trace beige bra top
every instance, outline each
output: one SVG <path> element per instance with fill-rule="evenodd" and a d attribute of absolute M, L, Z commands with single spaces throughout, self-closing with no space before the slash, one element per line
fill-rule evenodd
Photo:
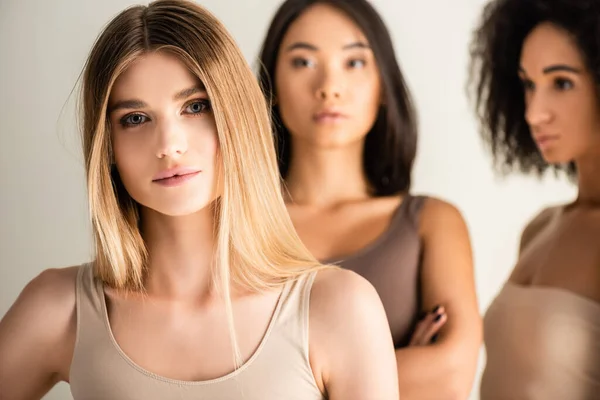
<path fill-rule="evenodd" d="M 482 379 L 480 394 L 480 400 L 585 400 L 600 399 L 600 304 L 564 289 L 534 286 L 528 287 L 508 282 L 490 306 L 484 319 L 487 362 Z"/>

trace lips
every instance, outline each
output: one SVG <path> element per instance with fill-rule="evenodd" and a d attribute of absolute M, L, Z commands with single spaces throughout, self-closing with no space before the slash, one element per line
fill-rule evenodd
<path fill-rule="evenodd" d="M 534 138 L 535 141 L 540 149 L 542 150 L 546 149 L 553 144 L 559 139 L 559 135 L 542 134 L 544 135 L 539 135 Z"/>
<path fill-rule="evenodd" d="M 202 171 L 198 168 L 192 167 L 174 167 L 160 172 L 153 178 L 153 182 L 158 182 L 173 178 L 186 176 L 189 175 L 194 175 Z"/>
<path fill-rule="evenodd" d="M 317 122 L 333 122 L 342 120 L 347 118 L 347 116 L 341 112 L 333 109 L 328 109 L 315 113 L 312 119 Z"/>
<path fill-rule="evenodd" d="M 556 140 L 560 137 L 557 135 L 539 135 L 534 138 L 537 143 L 542 143 Z"/>

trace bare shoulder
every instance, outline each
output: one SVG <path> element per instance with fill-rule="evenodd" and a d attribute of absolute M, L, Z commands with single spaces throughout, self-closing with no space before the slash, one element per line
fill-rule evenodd
<path fill-rule="evenodd" d="M 519 247 L 519 251 L 522 252 L 525 248 L 543 229 L 564 206 L 551 206 L 543 209 L 532 218 L 528 222 L 522 232 Z"/>
<path fill-rule="evenodd" d="M 337 268 L 333 269 L 320 271 L 315 278 L 310 297 L 310 337 L 322 343 L 329 343 L 331 339 L 341 343 L 349 339 L 351 335 L 358 334 L 366 327 L 374 328 L 378 326 L 383 327 L 388 331 L 387 320 L 384 309 L 378 294 L 372 284 L 363 277 L 352 271 Z M 327 351 L 331 350 L 330 346 Z"/>
<path fill-rule="evenodd" d="M 382 304 L 376 291 L 366 279 L 351 271 L 339 269 L 321 270 L 315 279 L 310 297 L 309 350 L 310 364 L 318 386 L 323 393 L 328 393 L 330 399 L 363 399 L 367 398 L 398 399 L 398 389 L 395 353 L 391 334 Z"/>
<path fill-rule="evenodd" d="M 69 312 L 75 307 L 75 287 L 77 275 L 80 267 L 68 267 L 64 268 L 58 268 L 46 269 L 28 283 L 23 290 L 16 301 L 13 307 L 18 307 L 30 312 L 41 313 L 45 311 L 62 312 L 60 311 Z"/>
<path fill-rule="evenodd" d="M 29 331 L 38 328 L 42 329 L 42 333 L 49 335 L 60 332 L 64 332 L 66 327 L 70 325 L 75 314 L 76 304 L 76 279 L 80 267 L 68 267 L 66 268 L 56 268 L 44 270 L 27 284 L 0 323 L 0 336 L 6 333 L 7 325 L 15 329 L 23 329 Z"/>
<path fill-rule="evenodd" d="M 458 217 L 462 218 L 462 214 L 456 205 L 448 201 L 435 197 L 429 197 L 429 196 L 425 198 L 423 207 L 422 211 L 422 215 L 429 217 L 443 216 Z"/>
<path fill-rule="evenodd" d="M 466 222 L 460 210 L 453 204 L 447 201 L 433 197 L 427 197 L 424 202 L 419 221 L 419 228 L 422 235 L 427 236 L 431 234 L 435 234 L 438 230 L 442 229 L 447 232 L 451 233 L 461 231 L 466 231 Z"/>
<path fill-rule="evenodd" d="M 369 305 L 380 301 L 377 293 L 373 286 L 363 277 L 351 271 L 338 268 L 333 268 L 320 271 L 316 276 L 311 293 L 310 308 L 311 315 L 329 318 L 343 317 L 349 312 L 353 312 L 354 307 L 368 307 Z"/>
<path fill-rule="evenodd" d="M 36 359 L 37 365 L 48 364 L 48 368 L 52 368 L 56 374 L 60 374 L 71 351 L 75 336 L 76 316 L 76 280 L 79 267 L 70 267 L 57 269 L 48 269 L 42 272 L 27 284 L 14 303 L 0 322 L 0 360 L 10 362 L 29 357 L 31 362 Z"/>
<path fill-rule="evenodd" d="M 535 231 L 547 224 L 558 211 L 560 210 L 561 206 L 554 206 L 552 207 L 548 207 L 543 209 L 539 212 L 532 218 L 529 220 L 524 229 L 524 232 L 528 231 L 530 232 Z"/>

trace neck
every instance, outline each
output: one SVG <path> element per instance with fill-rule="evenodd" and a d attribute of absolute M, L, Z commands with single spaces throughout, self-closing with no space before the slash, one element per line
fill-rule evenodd
<path fill-rule="evenodd" d="M 364 200 L 369 197 L 368 183 L 363 166 L 363 156 L 364 140 L 343 147 L 335 148 L 320 148 L 296 140 L 292 145 L 293 152 L 286 180 L 286 185 L 290 200 L 297 204 L 316 206 L 333 206 L 344 202 Z"/>
<path fill-rule="evenodd" d="M 580 205 L 589 206 L 600 206 L 600 155 L 594 154 L 587 158 L 580 160 L 576 163 L 577 169 L 578 189 L 579 191 L 577 201 Z"/>
<path fill-rule="evenodd" d="M 190 215 L 176 217 L 168 216 L 146 208 L 142 208 L 142 233 L 148 249 L 149 261 L 148 275 L 146 281 L 146 289 L 149 294 L 176 299 L 207 297 L 212 291 L 212 270 L 215 240 L 214 213 L 211 206 L 207 206 L 202 210 Z"/>

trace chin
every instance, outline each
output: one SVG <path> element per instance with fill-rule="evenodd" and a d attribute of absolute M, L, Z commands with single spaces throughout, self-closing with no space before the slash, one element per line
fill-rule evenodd
<path fill-rule="evenodd" d="M 552 165 L 564 165 L 570 163 L 573 159 L 573 157 L 566 156 L 563 154 L 558 153 L 560 152 L 542 152 L 542 156 L 545 162 Z"/>
<path fill-rule="evenodd" d="M 317 146 L 321 148 L 333 149 L 342 148 L 353 145 L 355 145 L 361 141 L 364 137 L 357 135 L 352 136 L 347 134 L 346 132 L 327 132 L 320 136 L 315 138 L 314 139 L 313 143 Z"/>
<path fill-rule="evenodd" d="M 170 217 L 183 217 L 190 216 L 208 211 L 212 213 L 212 203 L 214 202 L 207 199 L 190 199 L 190 198 L 177 202 L 171 201 L 155 202 L 143 206 L 159 214 Z"/>
<path fill-rule="evenodd" d="M 178 217 L 183 217 L 192 216 L 204 211 L 208 210 L 208 204 L 207 206 L 198 208 L 191 208 L 193 207 L 185 208 L 171 208 L 159 210 L 154 210 L 157 212 L 165 216 L 177 218 Z"/>

